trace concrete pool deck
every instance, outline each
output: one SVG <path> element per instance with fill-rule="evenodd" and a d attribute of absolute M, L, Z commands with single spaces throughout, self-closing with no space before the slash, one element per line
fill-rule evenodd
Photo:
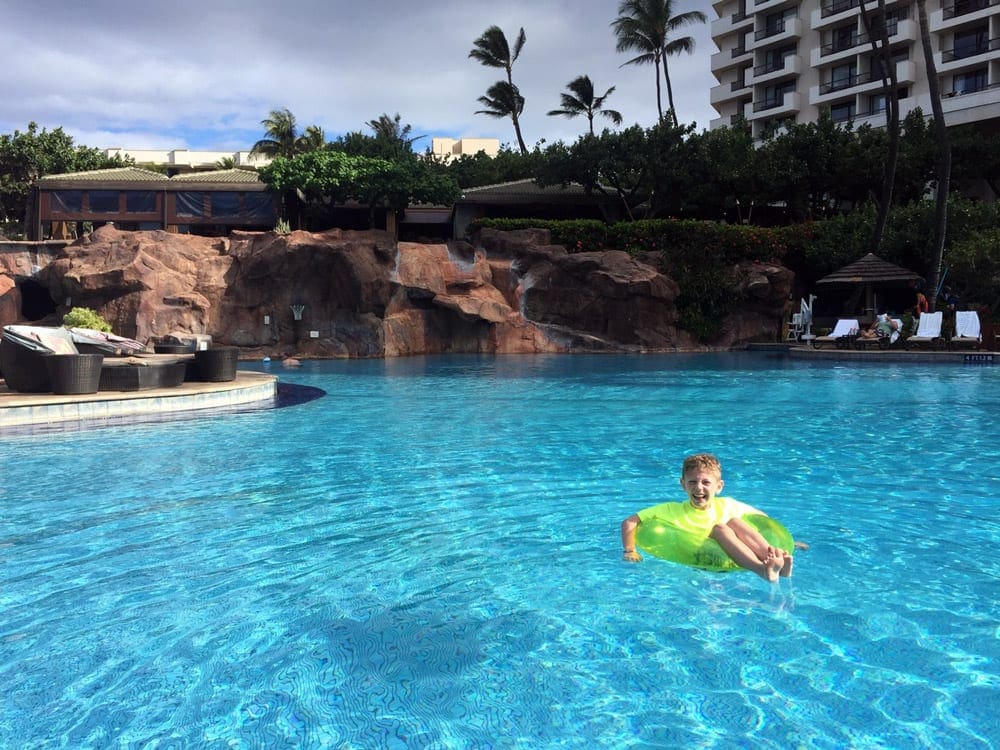
<path fill-rule="evenodd" d="M 223 410 L 263 406 L 274 402 L 277 396 L 278 377 L 270 374 L 239 370 L 235 380 L 227 382 L 185 382 L 178 386 L 129 392 L 109 391 L 79 395 L 58 395 L 50 393 L 22 393 L 10 391 L 0 379 L 0 431 L 28 426 L 63 425 L 76 422 L 87 423 L 154 420 L 165 415 L 189 414 L 204 410 Z"/>

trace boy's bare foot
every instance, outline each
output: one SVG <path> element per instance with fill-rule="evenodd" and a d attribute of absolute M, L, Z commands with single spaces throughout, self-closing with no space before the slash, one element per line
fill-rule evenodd
<path fill-rule="evenodd" d="M 780 577 L 791 577 L 793 569 L 794 559 L 792 555 L 784 553 L 784 561 L 779 573 Z"/>
<path fill-rule="evenodd" d="M 766 560 L 762 562 L 763 567 L 761 573 L 762 577 L 766 578 L 769 582 L 773 583 L 777 582 L 781 570 L 784 564 L 784 559 L 773 554 L 769 554 Z"/>

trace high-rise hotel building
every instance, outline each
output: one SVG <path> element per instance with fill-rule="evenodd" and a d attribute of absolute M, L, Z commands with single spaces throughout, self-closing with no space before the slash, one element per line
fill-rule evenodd
<path fill-rule="evenodd" d="M 817 121 L 822 111 L 828 111 L 835 122 L 884 126 L 886 104 L 878 65 L 862 21 L 858 0 L 716 0 L 712 5 L 718 17 L 711 24 L 711 34 L 719 51 L 712 56 L 711 66 L 718 83 L 711 91 L 711 102 L 720 116 L 710 124 L 714 128 L 744 120 L 749 123 L 756 139 L 785 124 Z M 1000 0 L 926 0 L 930 36 L 946 120 L 949 126 L 977 121 L 993 129 L 1000 128 Z M 916 3 L 912 0 L 887 0 L 885 20 L 897 76 L 901 117 L 918 106 L 929 117 L 931 109 Z M 878 8 L 876 0 L 866 0 L 868 9 Z"/>

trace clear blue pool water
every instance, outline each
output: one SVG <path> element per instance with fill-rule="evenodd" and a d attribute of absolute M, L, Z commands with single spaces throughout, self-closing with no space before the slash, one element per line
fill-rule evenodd
<path fill-rule="evenodd" d="M 0 744 L 4 747 L 417 748 L 1000 748 L 1000 522 L 1000 367 L 820 365 L 749 354 L 671 356 L 467 357 L 309 363 L 297 371 L 273 368 L 284 380 L 322 388 L 329 396 L 291 408 L 174 422 L 0 439 Z M 618 525 L 631 511 L 678 496 L 677 474 L 685 453 L 713 450 L 725 464 L 726 493 L 765 509 L 812 546 L 796 558 L 795 576 L 773 587 L 750 573 L 712 574 L 653 559 L 632 566 L 621 561 Z"/>

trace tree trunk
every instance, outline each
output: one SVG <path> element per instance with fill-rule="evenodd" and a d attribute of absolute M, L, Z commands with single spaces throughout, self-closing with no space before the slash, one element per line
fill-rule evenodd
<path fill-rule="evenodd" d="M 656 86 L 658 121 L 662 121 L 663 119 L 662 99 L 660 77 L 660 58 L 658 55 L 654 60 L 654 66 Z"/>
<path fill-rule="evenodd" d="M 863 26 L 871 44 L 876 59 L 880 61 L 882 77 L 882 88 L 886 101 L 886 124 L 888 140 L 887 156 L 883 166 L 881 191 L 877 201 L 878 209 L 872 241 L 872 252 L 878 253 L 891 209 L 899 148 L 900 132 L 898 90 L 898 79 L 890 48 L 888 28 L 886 21 L 885 0 L 878 0 L 877 10 L 882 21 L 881 31 L 877 39 L 873 33 L 870 11 L 866 6 L 866 0 L 860 0 L 859 4 Z"/>
<path fill-rule="evenodd" d="M 921 39 L 933 114 L 935 138 L 937 153 L 935 172 L 937 179 L 935 202 L 935 221 L 931 260 L 928 276 L 928 286 L 927 295 L 930 309 L 935 310 L 937 291 L 943 261 L 943 252 L 947 228 L 947 207 L 950 184 L 951 156 L 950 144 L 941 101 L 940 88 L 932 50 L 926 6 L 926 0 L 917 0 Z"/>
<path fill-rule="evenodd" d="M 520 151 L 522 155 L 526 155 L 528 151 L 522 135 L 518 116 L 516 112 L 512 112 L 511 116 L 518 142 Z"/>
<path fill-rule="evenodd" d="M 672 91 L 672 86 L 668 70 L 667 57 L 666 55 L 661 55 L 661 61 L 664 78 L 666 85 L 668 97 L 669 112 L 673 125 L 677 125 L 678 123 Z"/>

